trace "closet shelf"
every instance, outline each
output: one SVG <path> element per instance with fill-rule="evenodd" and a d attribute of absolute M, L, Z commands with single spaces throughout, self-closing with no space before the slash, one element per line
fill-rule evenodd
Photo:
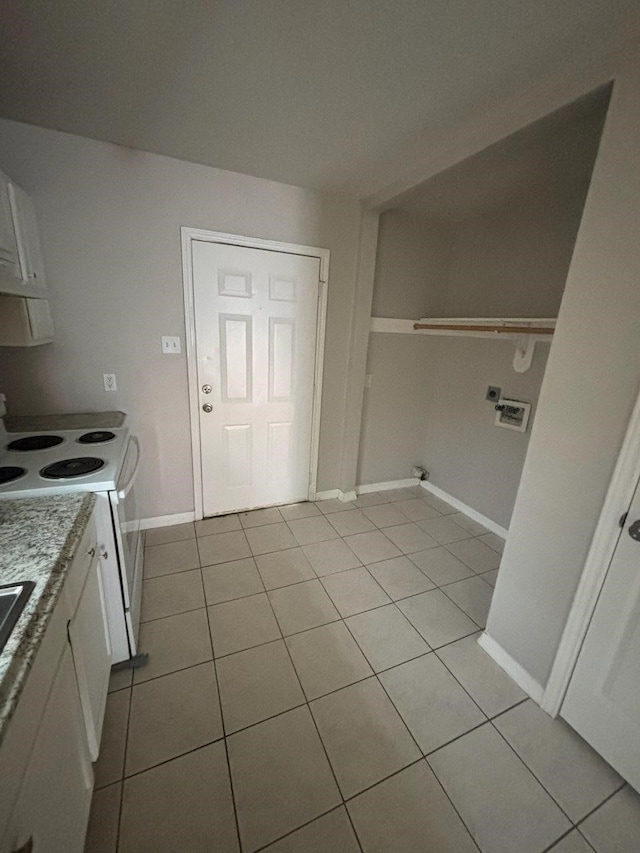
<path fill-rule="evenodd" d="M 414 331 L 445 331 L 469 333 L 474 332 L 498 334 L 520 335 L 524 334 L 533 335 L 553 335 L 555 327 L 555 320 L 547 318 L 541 319 L 520 319 L 508 318 L 504 319 L 484 318 L 458 318 L 438 319 L 424 318 L 413 324 Z"/>
<path fill-rule="evenodd" d="M 555 330 L 556 320 L 552 318 L 423 318 L 417 321 L 401 319 L 371 317 L 370 332 L 377 332 L 486 338 L 514 340 L 516 349 L 513 365 L 515 371 L 521 373 L 526 372 L 531 365 L 536 342 L 549 342 Z"/>

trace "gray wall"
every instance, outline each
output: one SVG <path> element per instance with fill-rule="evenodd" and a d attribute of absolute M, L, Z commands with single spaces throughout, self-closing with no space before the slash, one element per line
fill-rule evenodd
<path fill-rule="evenodd" d="M 494 427 L 491 406 L 484 398 L 488 385 L 500 385 L 504 394 L 533 404 L 533 420 L 549 348 L 547 344 L 537 346 L 533 366 L 525 375 L 514 372 L 512 365 L 515 348 L 512 342 L 481 339 L 371 333 L 367 372 L 371 375 L 371 386 L 365 393 L 358 483 L 372 483 L 405 478 L 417 462 L 429 469 L 433 483 L 503 526 L 508 528 L 531 432 L 522 434 Z M 549 208 L 528 197 L 462 223 L 441 223 L 397 210 L 381 215 L 373 307 L 374 316 L 417 318 L 421 316 L 557 316 L 584 201 L 585 188 L 578 187 L 573 195 L 565 194 Z"/>
<path fill-rule="evenodd" d="M 565 194 L 553 204 L 543 204 L 536 198 L 524 197 L 509 207 L 496 210 L 485 216 L 461 224 L 451 234 L 451 260 L 446 286 L 439 291 L 434 309 L 439 316 L 471 316 L 556 317 L 558 312 L 588 187 L 576 187 L 572 195 Z"/>
<path fill-rule="evenodd" d="M 487 631 L 539 684 L 546 684 L 639 388 L 638 330 L 640 326 L 640 171 L 637 160 L 640 149 L 640 62 L 637 55 L 619 67 L 599 152 L 570 269 L 526 462 L 488 625 Z"/>
<path fill-rule="evenodd" d="M 57 330 L 55 344 L 26 350 L 0 349 L 0 389 L 7 394 L 10 413 L 34 413 L 119 408 L 127 412 L 144 448 L 141 476 L 142 513 L 145 517 L 193 511 L 193 496 L 186 356 L 162 356 L 159 337 L 164 334 L 184 336 L 180 225 L 329 248 L 331 256 L 320 447 L 319 489 L 333 489 L 339 483 L 347 391 L 349 347 L 361 212 L 357 202 L 346 197 L 328 196 L 302 189 L 7 121 L 0 121 L 0 167 L 34 197 L 51 291 L 52 310 Z M 102 372 L 117 373 L 118 393 L 103 392 Z"/>
<path fill-rule="evenodd" d="M 449 272 L 452 239 L 455 232 L 451 227 L 415 214 L 397 210 L 389 210 L 380 217 L 372 311 L 372 316 L 398 318 L 418 318 L 434 311 L 440 290 L 444 288 Z"/>
<path fill-rule="evenodd" d="M 426 337 L 426 346 L 429 363 L 428 407 L 422 449 L 422 461 L 431 473 L 431 482 L 499 524 L 508 528 L 528 445 L 530 432 L 522 433 L 494 426 L 495 410 L 493 404 L 484 398 L 488 384 L 500 386 L 506 397 L 532 403 L 531 419 L 535 420 L 536 406 L 549 351 L 549 344 L 537 344 L 531 368 L 524 374 L 515 373 L 512 365 L 514 350 L 513 342 L 468 338 L 448 338 Z"/>
<path fill-rule="evenodd" d="M 367 368 L 372 380 L 371 388 L 365 389 L 358 477 L 358 483 L 374 483 L 411 477 L 411 466 L 422 462 L 425 427 L 428 411 L 431 384 L 428 380 L 429 363 L 425 337 L 380 333 L 370 334 Z"/>
<path fill-rule="evenodd" d="M 413 464 L 423 464 L 430 472 L 432 482 L 501 525 L 508 527 L 530 435 L 494 427 L 494 407 L 484 398 L 488 384 L 501 386 L 505 395 L 532 403 L 533 418 L 549 350 L 549 344 L 537 344 L 532 366 L 526 374 L 515 373 L 512 366 L 514 347 L 512 342 L 465 338 L 449 338 L 373 333 L 370 338 L 368 370 L 372 377 L 372 387 L 365 391 L 360 482 L 381 482 L 410 477 Z"/>

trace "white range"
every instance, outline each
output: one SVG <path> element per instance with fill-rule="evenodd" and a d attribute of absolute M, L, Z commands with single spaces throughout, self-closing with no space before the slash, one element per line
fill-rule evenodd
<path fill-rule="evenodd" d="M 142 662 L 137 649 L 142 581 L 142 546 L 133 488 L 140 457 L 140 444 L 126 426 L 110 429 L 55 430 L 48 432 L 22 433 L 8 433 L 0 416 L 0 499 L 30 498 L 72 491 L 89 491 L 97 493 L 95 511 L 105 599 L 114 664 L 131 659 L 133 663 Z"/>

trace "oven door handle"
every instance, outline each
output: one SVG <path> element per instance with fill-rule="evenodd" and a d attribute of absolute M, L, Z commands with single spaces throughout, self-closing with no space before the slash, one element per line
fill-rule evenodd
<path fill-rule="evenodd" d="M 132 472 L 125 486 L 117 491 L 117 495 L 120 500 L 124 500 L 126 498 L 134 483 L 138 469 L 140 458 L 140 446 L 138 438 L 135 436 L 131 436 L 130 442 L 135 445 L 136 451 L 136 461 Z"/>

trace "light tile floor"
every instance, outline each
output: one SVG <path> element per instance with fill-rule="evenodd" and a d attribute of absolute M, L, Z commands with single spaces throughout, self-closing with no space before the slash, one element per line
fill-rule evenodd
<path fill-rule="evenodd" d="M 85 853 L 359 853 L 636 853 L 640 848 L 640 799 L 564 722 L 547 717 L 484 653 L 475 640 L 485 623 L 504 543 L 493 533 L 418 487 L 364 495 L 348 505 L 333 500 L 262 510 L 147 532 L 141 647 L 151 655 L 147 668 L 113 674 Z"/>

